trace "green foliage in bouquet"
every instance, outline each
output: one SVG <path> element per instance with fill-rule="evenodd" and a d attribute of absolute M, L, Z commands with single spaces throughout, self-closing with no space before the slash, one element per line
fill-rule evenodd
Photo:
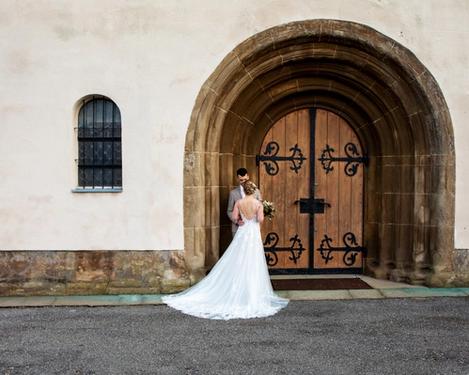
<path fill-rule="evenodd" d="M 263 208 L 264 216 L 268 218 L 270 221 L 275 215 L 275 207 L 273 203 L 274 202 L 272 202 L 265 200 L 261 203 L 263 203 Z"/>

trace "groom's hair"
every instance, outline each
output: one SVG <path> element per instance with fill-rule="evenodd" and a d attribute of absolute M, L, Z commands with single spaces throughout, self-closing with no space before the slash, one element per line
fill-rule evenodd
<path fill-rule="evenodd" d="M 248 172 L 246 168 L 239 168 L 236 173 L 237 173 L 238 176 L 246 176 L 244 175 L 248 174 Z"/>

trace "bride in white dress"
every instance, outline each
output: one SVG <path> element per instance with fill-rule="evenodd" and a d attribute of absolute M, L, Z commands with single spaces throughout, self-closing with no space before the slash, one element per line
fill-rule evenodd
<path fill-rule="evenodd" d="M 162 301 L 168 305 L 187 314 L 203 318 L 229 320 L 227 319 L 264 317 L 272 315 L 288 304 L 289 300 L 277 296 L 273 291 L 265 258 L 263 245 L 261 237 L 260 226 L 264 219 L 262 203 L 255 199 L 253 195 L 256 189 L 256 185 L 250 181 L 246 181 L 243 185 L 246 197 L 237 201 L 233 210 L 233 218 L 237 219 L 240 215 L 244 223 L 238 229 L 231 243 L 223 255 L 218 261 L 207 276 L 198 283 L 183 292 L 162 297 Z"/>

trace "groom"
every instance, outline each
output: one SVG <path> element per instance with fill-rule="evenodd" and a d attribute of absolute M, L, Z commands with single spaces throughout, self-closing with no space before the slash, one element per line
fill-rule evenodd
<path fill-rule="evenodd" d="M 237 177 L 239 184 L 239 186 L 231 191 L 229 195 L 229 199 L 227 211 L 227 215 L 232 222 L 232 235 L 234 236 L 239 226 L 243 225 L 244 223 L 241 218 L 234 220 L 232 218 L 232 214 L 235 203 L 239 200 L 245 197 L 244 190 L 242 186 L 243 183 L 249 180 L 248 172 L 246 168 L 239 168 L 236 173 L 237 173 Z M 261 195 L 259 189 L 257 189 L 254 195 L 257 200 L 261 201 Z"/>

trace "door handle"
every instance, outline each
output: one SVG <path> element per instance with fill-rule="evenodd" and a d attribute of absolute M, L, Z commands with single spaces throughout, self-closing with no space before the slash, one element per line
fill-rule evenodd
<path fill-rule="evenodd" d="M 330 207 L 332 206 L 323 199 L 307 198 L 299 198 L 301 199 L 295 201 L 294 204 L 299 204 L 300 206 L 300 213 L 308 213 L 313 214 L 320 213 L 324 213 L 325 207 Z"/>

